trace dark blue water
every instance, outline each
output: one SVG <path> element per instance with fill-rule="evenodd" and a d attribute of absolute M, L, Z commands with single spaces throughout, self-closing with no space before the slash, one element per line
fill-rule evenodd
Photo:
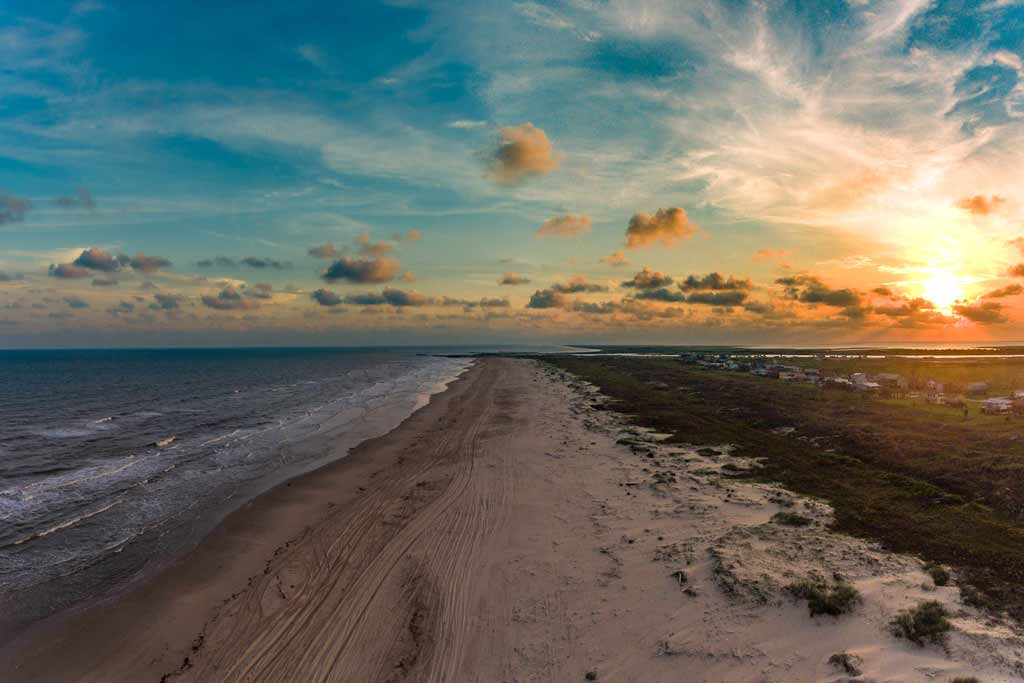
<path fill-rule="evenodd" d="M 466 367 L 470 361 L 424 355 L 404 350 L 300 349 L 234 349 L 222 350 L 0 351 L 0 641 L 34 620 L 105 593 L 196 541 L 220 516 L 272 484 L 345 454 L 347 448 L 393 428 Z"/>

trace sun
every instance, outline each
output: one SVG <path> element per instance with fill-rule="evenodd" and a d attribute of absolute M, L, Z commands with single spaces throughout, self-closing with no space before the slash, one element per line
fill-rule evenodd
<path fill-rule="evenodd" d="M 934 273 L 932 278 L 921 281 L 922 296 L 935 305 L 936 309 L 949 313 L 952 309 L 953 304 L 964 297 L 963 286 L 960 277 L 950 272 Z"/>

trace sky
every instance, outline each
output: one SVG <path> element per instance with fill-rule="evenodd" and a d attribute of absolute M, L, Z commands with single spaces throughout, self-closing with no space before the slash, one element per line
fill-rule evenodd
<path fill-rule="evenodd" d="M 1024 204 L 1019 189 L 1024 152 L 1024 3 L 1012 0 L 624 1 L 607 0 L 430 2 L 141 2 L 5 0 L 0 12 L 0 347 L 346 344 L 634 343 L 804 345 L 907 341 L 978 342 L 1024 340 Z"/>

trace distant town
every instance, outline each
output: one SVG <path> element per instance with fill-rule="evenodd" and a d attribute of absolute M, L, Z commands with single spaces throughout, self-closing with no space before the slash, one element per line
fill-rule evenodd
<path fill-rule="evenodd" d="M 969 402 L 980 404 L 980 412 L 992 415 L 1024 415 L 1024 389 L 1014 390 L 1008 396 L 990 396 L 992 388 L 989 381 L 974 381 L 958 384 L 931 379 L 914 382 L 900 374 L 887 372 L 871 374 L 864 372 L 853 372 L 846 375 L 817 368 L 781 363 L 778 359 L 765 356 L 742 357 L 721 353 L 688 352 L 679 355 L 679 359 L 684 363 L 708 369 L 750 373 L 756 376 L 791 382 L 812 384 L 827 389 L 874 394 L 886 398 L 923 398 L 926 403 L 963 411 L 967 414 Z"/>

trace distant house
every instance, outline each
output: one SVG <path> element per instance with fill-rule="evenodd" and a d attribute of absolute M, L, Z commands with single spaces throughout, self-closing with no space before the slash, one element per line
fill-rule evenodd
<path fill-rule="evenodd" d="M 1012 393 L 1012 398 L 1016 400 L 1017 399 L 1024 399 L 1024 390 L 1014 390 Z"/>
<path fill-rule="evenodd" d="M 867 383 L 868 379 L 866 374 L 862 372 L 858 372 L 850 375 L 850 380 L 853 384 L 858 385 L 863 385 Z"/>
<path fill-rule="evenodd" d="M 926 391 L 930 394 L 934 393 L 936 394 L 940 394 L 944 393 L 944 387 L 943 383 L 932 380 L 928 380 L 926 384 Z"/>
<path fill-rule="evenodd" d="M 996 398 L 990 398 L 985 401 L 981 409 L 983 413 L 990 414 L 1008 414 L 1013 410 L 1014 406 L 1013 400 L 1009 398 L 998 397 Z"/>
<path fill-rule="evenodd" d="M 988 382 L 971 382 L 966 385 L 967 393 L 974 395 L 984 394 L 988 391 L 990 386 Z"/>

